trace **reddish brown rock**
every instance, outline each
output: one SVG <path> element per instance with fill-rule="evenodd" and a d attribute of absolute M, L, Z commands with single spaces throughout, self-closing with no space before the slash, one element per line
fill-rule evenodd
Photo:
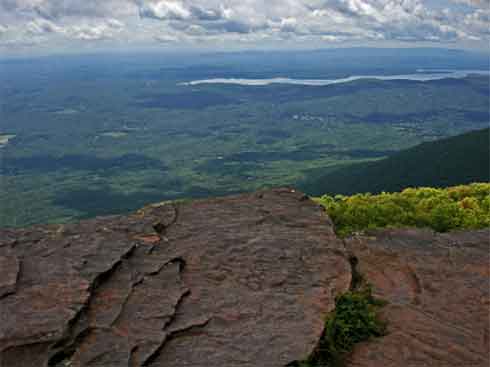
<path fill-rule="evenodd" d="M 132 215 L 100 218 L 75 224 L 0 231 L 0 367 L 63 367 L 176 366 L 279 367 L 304 358 L 312 352 L 322 332 L 324 316 L 333 309 L 335 297 L 348 289 L 352 278 L 346 249 L 358 258 L 358 269 L 373 286 L 377 296 L 390 302 L 381 312 L 388 323 L 389 335 L 357 346 L 351 358 L 351 365 L 360 367 L 489 366 L 489 255 L 489 231 L 480 231 L 440 234 L 422 230 L 388 230 L 340 241 L 334 234 L 330 220 L 321 209 L 300 193 L 285 188 L 253 194 L 179 204 L 152 205 Z"/>
<path fill-rule="evenodd" d="M 4 251 L 4 255 L 0 255 L 0 299 L 10 294 L 15 292 L 19 273 L 20 269 L 20 265 L 18 260 L 15 256 L 10 254 L 6 251 Z"/>
<path fill-rule="evenodd" d="M 354 253 L 359 261 L 358 269 L 373 286 L 376 295 L 390 302 L 382 311 L 383 318 L 388 321 L 388 336 L 358 345 L 351 359 L 350 366 L 363 367 L 416 367 L 427 366 L 450 367 L 488 367 L 490 363 L 489 336 L 490 318 L 490 257 L 489 253 L 490 231 L 486 230 L 481 231 L 440 234 L 422 230 L 388 230 L 375 233 L 371 236 L 356 237 L 346 240 L 347 248 Z"/>
<path fill-rule="evenodd" d="M 44 226 L 23 230 L 0 230 L 0 367 L 61 366 L 177 366 L 278 367 L 306 357 L 314 348 L 322 331 L 324 316 L 333 309 L 335 296 L 347 290 L 350 283 L 351 273 L 342 242 L 335 237 L 330 221 L 318 206 L 292 190 L 280 189 L 254 194 L 192 202 L 179 205 L 154 205 L 133 215 L 101 218 L 63 226 Z"/>

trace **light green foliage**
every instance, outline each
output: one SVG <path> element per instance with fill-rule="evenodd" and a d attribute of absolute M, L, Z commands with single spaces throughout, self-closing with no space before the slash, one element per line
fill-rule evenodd
<path fill-rule="evenodd" d="M 339 235 L 344 236 L 363 230 L 388 227 L 428 227 L 440 232 L 444 232 L 455 229 L 476 229 L 490 226 L 490 183 L 475 183 L 469 185 L 457 186 L 444 189 L 430 188 L 412 188 L 406 189 L 399 193 L 382 193 L 378 195 L 366 194 L 359 194 L 351 196 L 338 195 L 334 197 L 326 195 L 316 200 L 325 207 L 333 221 Z"/>

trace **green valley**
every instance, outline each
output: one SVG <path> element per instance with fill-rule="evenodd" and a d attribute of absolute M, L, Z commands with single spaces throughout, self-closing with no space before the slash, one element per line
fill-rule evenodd
<path fill-rule="evenodd" d="M 357 163 L 376 161 L 413 146 L 488 126 L 489 116 L 488 104 L 489 90 L 488 77 L 480 75 L 424 81 L 364 79 L 324 86 L 277 84 L 260 86 L 217 84 L 181 85 L 185 81 L 219 76 L 230 77 L 268 78 L 283 75 L 299 78 L 340 78 L 350 75 L 413 73 L 416 68 L 427 66 L 426 58 L 412 59 L 408 65 L 401 56 L 381 50 L 386 56 L 367 66 L 356 66 L 335 58 L 336 52 L 309 52 L 304 64 L 290 64 L 282 55 L 271 57 L 251 54 L 206 56 L 195 60 L 159 56 L 119 57 L 81 57 L 47 58 L 31 62 L 3 63 L 0 72 L 2 86 L 0 129 L 0 226 L 22 226 L 39 223 L 66 222 L 98 215 L 125 213 L 155 201 L 218 196 L 276 186 L 299 186 L 311 194 L 329 193 L 333 184 L 348 188 L 338 180 L 321 178 L 331 172 L 335 176 Z M 485 68 L 488 59 L 433 50 L 441 67 Z"/>

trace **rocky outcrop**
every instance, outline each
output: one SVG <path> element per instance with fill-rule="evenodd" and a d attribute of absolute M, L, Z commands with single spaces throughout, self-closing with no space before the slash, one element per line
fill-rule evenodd
<path fill-rule="evenodd" d="M 0 230 L 0 367 L 86 366 L 95 367 L 173 366 L 282 367 L 306 357 L 314 350 L 321 335 L 325 317 L 335 306 L 335 297 L 349 289 L 353 272 L 349 259 L 357 257 L 357 269 L 374 287 L 375 294 L 389 302 L 382 312 L 389 324 L 387 336 L 357 346 L 350 360 L 352 366 L 487 366 L 489 361 L 489 230 L 439 235 L 422 230 L 392 230 L 341 240 L 335 236 L 331 222 L 322 209 L 302 194 L 286 188 L 244 195 L 177 204 L 171 203 L 150 206 L 132 215 L 99 218 L 75 224 L 43 226 L 28 229 Z"/>
<path fill-rule="evenodd" d="M 242 196 L 148 207 L 134 215 L 101 218 L 63 226 L 45 226 L 23 230 L 4 230 L 0 232 L 0 363 L 1 367 L 30 366 L 207 366 L 284 366 L 293 361 L 304 358 L 312 352 L 322 332 L 324 316 L 333 309 L 335 297 L 348 289 L 351 278 L 350 266 L 345 256 L 342 242 L 337 239 L 327 216 L 301 193 L 282 189 Z"/>
<path fill-rule="evenodd" d="M 349 365 L 359 367 L 417 367 L 424 366 L 453 367 L 462 366 L 469 367 L 490 365 L 490 342 L 489 338 L 490 316 L 490 231 L 456 232 L 449 234 L 437 234 L 428 230 L 386 230 L 377 232 L 372 236 L 355 237 L 347 240 L 346 244 L 359 260 L 358 269 L 373 286 L 375 295 L 390 302 L 383 308 L 382 317 L 387 321 L 388 333 L 385 337 L 357 345 Z"/>

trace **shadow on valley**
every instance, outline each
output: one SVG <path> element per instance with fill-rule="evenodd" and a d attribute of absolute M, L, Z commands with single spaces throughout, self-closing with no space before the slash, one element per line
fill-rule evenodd
<path fill-rule="evenodd" d="M 79 218 L 88 218 L 103 215 L 121 214 L 136 210 L 148 204 L 168 200 L 175 198 L 167 196 L 163 192 L 159 194 L 150 192 L 148 193 L 140 192 L 128 194 L 119 193 L 114 191 L 109 188 L 103 188 L 101 189 L 78 189 L 64 192 L 56 196 L 53 204 L 57 205 L 84 213 Z"/>
<path fill-rule="evenodd" d="M 108 158 L 102 158 L 90 155 L 65 155 L 60 157 L 56 157 L 48 155 L 38 155 L 27 157 L 21 157 L 17 158 L 11 157 L 3 157 L 0 169 L 0 174 L 15 175 L 23 172 L 30 171 L 39 173 L 45 172 L 49 172 L 67 169 L 70 170 L 84 170 L 88 171 L 109 170 L 122 170 L 126 171 L 131 170 L 150 169 L 167 170 L 167 166 L 159 160 L 138 154 L 126 154 L 118 157 Z"/>
<path fill-rule="evenodd" d="M 157 190 L 155 183 L 155 189 L 150 191 L 142 191 L 125 194 L 111 189 L 110 187 L 102 187 L 95 189 L 86 189 L 82 188 L 66 191 L 58 194 L 55 198 L 53 203 L 58 206 L 84 213 L 78 216 L 79 219 L 83 219 L 106 215 L 125 214 L 140 209 L 146 205 L 169 200 L 176 200 L 180 199 L 185 200 L 224 196 L 239 193 L 238 191 L 226 191 L 212 190 L 198 186 L 192 186 L 187 189 L 181 194 L 168 194 L 172 189 L 175 190 L 177 182 L 170 182 L 167 184 L 163 182 Z"/>
<path fill-rule="evenodd" d="M 140 101 L 134 103 L 135 106 L 145 108 L 181 109 L 200 109 L 213 106 L 234 104 L 239 103 L 239 100 L 228 97 L 224 94 L 202 91 L 196 92 L 185 92 L 172 94 L 170 93 L 151 93 L 141 94 L 135 97 Z"/>

